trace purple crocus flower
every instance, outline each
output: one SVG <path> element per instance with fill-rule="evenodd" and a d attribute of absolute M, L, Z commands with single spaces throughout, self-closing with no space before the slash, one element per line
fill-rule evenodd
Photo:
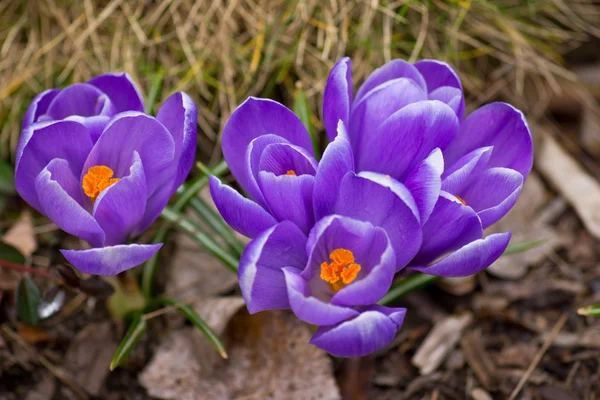
<path fill-rule="evenodd" d="M 465 111 L 463 90 L 458 76 L 447 64 L 433 60 L 422 60 L 413 65 L 402 60 L 393 60 L 373 72 L 354 95 L 350 59 L 344 58 L 335 65 L 330 74 L 325 90 L 323 106 L 323 117 L 329 140 L 335 139 L 340 119 L 348 128 L 348 136 L 353 148 L 357 171 L 370 171 L 388 175 L 405 184 L 416 200 L 423 227 L 423 241 L 420 251 L 411 262 L 411 268 L 434 275 L 447 276 L 461 276 L 473 274 L 492 264 L 504 251 L 510 239 L 510 233 L 493 234 L 483 238 L 483 230 L 504 216 L 515 203 L 532 165 L 533 152 L 531 135 L 527 122 L 520 111 L 505 103 L 494 103 L 483 106 L 463 119 Z M 438 191 L 439 197 L 423 195 Z"/>
<path fill-rule="evenodd" d="M 146 245 L 126 244 L 129 238 L 140 234 L 157 218 L 173 193 L 189 173 L 195 156 L 197 111 L 193 101 L 184 93 L 175 93 L 165 101 L 155 118 L 144 113 L 143 100 L 136 86 L 126 73 L 101 75 L 83 84 L 75 84 L 61 90 L 57 89 L 48 90 L 36 96 L 27 110 L 17 151 L 15 178 L 17 191 L 34 208 L 54 221 L 62 230 L 86 240 L 93 248 L 86 250 L 60 250 L 68 261 L 83 272 L 100 275 L 113 275 L 145 262 L 160 249 L 161 244 Z"/>

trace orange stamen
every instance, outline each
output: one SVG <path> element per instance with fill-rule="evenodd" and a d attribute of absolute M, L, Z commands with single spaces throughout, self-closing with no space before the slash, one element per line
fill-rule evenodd
<path fill-rule="evenodd" d="M 330 253 L 330 257 L 331 263 L 323 262 L 321 265 L 321 271 L 320 278 L 330 284 L 331 289 L 337 292 L 356 279 L 361 269 L 360 265 L 354 262 L 355 260 L 352 251 L 343 248 L 339 248 Z"/>
<path fill-rule="evenodd" d="M 291 176 L 297 176 L 297 175 L 294 170 L 287 170 L 286 175 Z"/>
<path fill-rule="evenodd" d="M 454 196 L 462 203 L 462 204 L 466 206 L 467 204 L 465 200 L 459 196 L 457 195 Z"/>
<path fill-rule="evenodd" d="M 93 166 L 89 168 L 87 173 L 83 178 L 82 187 L 85 193 L 90 199 L 94 203 L 100 193 L 110 186 L 119 181 L 120 178 L 112 178 L 114 174 L 112 169 L 103 165 L 99 165 L 97 166 Z"/>

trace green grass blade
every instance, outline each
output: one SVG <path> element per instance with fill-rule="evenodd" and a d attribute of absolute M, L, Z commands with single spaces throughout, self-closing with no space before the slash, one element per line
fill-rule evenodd
<path fill-rule="evenodd" d="M 148 114 L 152 114 L 154 110 L 154 107 L 159 97 L 163 87 L 163 81 L 165 72 L 163 68 L 159 68 L 155 74 L 152 80 L 152 84 L 145 103 L 145 112 Z"/>
<path fill-rule="evenodd" d="M 583 307 L 578 309 L 577 312 L 579 315 L 588 316 L 600 316 L 600 304 L 595 304 L 597 305 L 586 306 L 588 307 Z"/>
<path fill-rule="evenodd" d="M 293 111 L 300 119 L 305 126 L 310 135 L 313 145 L 315 157 L 317 160 L 320 159 L 320 153 L 319 138 L 310 120 L 311 113 L 310 110 L 310 106 L 307 98 L 302 86 L 299 82 L 296 86 L 293 103 Z"/>
<path fill-rule="evenodd" d="M 437 280 L 440 277 L 419 273 L 415 273 L 402 280 L 393 286 L 388 292 L 378 303 L 381 305 L 387 305 L 415 290 L 425 287 Z"/>
<path fill-rule="evenodd" d="M 526 242 L 511 244 L 510 243 L 504 252 L 503 255 L 507 255 L 522 252 L 539 246 L 545 243 L 547 239 L 538 240 Z"/>
<path fill-rule="evenodd" d="M 126 333 L 118 347 L 114 355 L 110 365 L 110 370 L 112 371 L 121 364 L 144 334 L 147 330 L 147 322 L 144 318 L 141 312 L 136 312 L 133 317 L 132 321 Z"/>
<path fill-rule="evenodd" d="M 30 277 L 25 276 L 20 282 L 17 288 L 17 292 L 16 296 L 17 300 L 17 311 L 18 319 L 23 322 L 30 325 L 36 325 L 39 320 L 38 308 L 41 298 L 41 292 L 37 286 Z"/>
<path fill-rule="evenodd" d="M 227 359 L 228 357 L 225 347 L 216 333 L 212 329 L 197 313 L 193 308 L 188 305 L 181 304 L 172 299 L 165 298 L 161 298 L 157 300 L 164 305 L 170 305 L 176 307 L 178 311 L 188 319 L 194 326 L 198 328 L 221 356 L 222 358 Z"/>

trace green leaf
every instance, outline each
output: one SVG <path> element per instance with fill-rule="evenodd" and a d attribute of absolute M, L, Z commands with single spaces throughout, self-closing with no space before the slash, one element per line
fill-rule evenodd
<path fill-rule="evenodd" d="M 157 100 L 163 87 L 163 80 L 165 72 L 163 68 L 159 68 L 159 70 L 155 74 L 152 80 L 152 84 L 145 103 L 146 113 L 148 114 L 152 114 Z"/>
<path fill-rule="evenodd" d="M 316 160 L 320 159 L 319 144 L 319 138 L 310 120 L 311 113 L 310 110 L 310 106 L 307 98 L 302 86 L 298 81 L 294 95 L 293 105 L 293 109 L 294 113 L 298 116 L 305 126 L 310 135 L 313 145 Z"/>
<path fill-rule="evenodd" d="M 206 322 L 199 316 L 195 310 L 188 305 L 183 305 L 172 299 L 162 298 L 157 300 L 164 305 L 170 305 L 176 307 L 178 311 L 188 319 L 193 325 L 197 327 L 224 359 L 229 358 L 223 344 L 218 336 Z"/>
<path fill-rule="evenodd" d="M 140 311 L 133 314 L 132 321 L 126 333 L 118 347 L 114 355 L 110 365 L 110 370 L 112 371 L 119 366 L 128 355 L 147 330 L 147 322 Z"/>
<path fill-rule="evenodd" d="M 14 247 L 3 242 L 0 242 L 0 259 L 13 263 L 23 265 L 21 264 L 25 264 L 26 260 L 25 256 L 21 254 L 19 250 Z"/>
<path fill-rule="evenodd" d="M 30 325 L 36 325 L 39 320 L 38 308 L 41 297 L 41 292 L 32 279 L 26 276 L 21 281 L 18 286 L 16 294 L 17 298 L 17 311 L 19 320 Z"/>
<path fill-rule="evenodd" d="M 578 309 L 577 312 L 579 315 L 588 316 L 600 316 L 600 304 L 595 304 L 597 305 L 586 306 L 588 307 L 583 307 Z"/>
<path fill-rule="evenodd" d="M 0 194 L 12 194 L 16 193 L 14 183 L 14 172 L 10 165 L 4 161 L 0 159 Z"/>
<path fill-rule="evenodd" d="M 436 281 L 440 277 L 419 273 L 414 273 L 392 286 L 388 293 L 377 303 L 381 305 L 387 305 L 415 290 L 422 288 Z"/>
<path fill-rule="evenodd" d="M 539 246 L 545 243 L 547 239 L 538 240 L 526 242 L 511 244 L 510 243 L 504 252 L 503 255 L 507 255 L 522 252 Z"/>

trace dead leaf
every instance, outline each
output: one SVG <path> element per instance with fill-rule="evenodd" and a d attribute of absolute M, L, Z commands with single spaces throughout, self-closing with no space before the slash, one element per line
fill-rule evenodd
<path fill-rule="evenodd" d="M 19 334 L 27 343 L 34 344 L 44 342 L 49 342 L 57 340 L 46 332 L 46 331 L 39 327 L 27 325 L 28 324 L 18 323 L 18 330 Z"/>
<path fill-rule="evenodd" d="M 437 286 L 446 292 L 456 296 L 462 296 L 467 294 L 473 292 L 477 284 L 477 280 L 475 275 L 469 275 L 471 276 L 448 278 L 442 278 L 437 282 Z"/>
<path fill-rule="evenodd" d="M 472 315 L 467 313 L 460 316 L 449 316 L 444 319 L 437 322 L 415 354 L 411 361 L 414 366 L 418 367 L 422 375 L 432 374 L 442 363 L 448 354 L 452 351 L 459 340 L 463 331 L 472 322 Z"/>
<path fill-rule="evenodd" d="M 600 156 L 600 107 L 596 106 L 593 107 L 584 106 L 582 110 L 581 123 L 581 144 L 586 150 L 595 156 Z"/>
<path fill-rule="evenodd" d="M 529 366 L 533 360 L 538 350 L 534 345 L 526 343 L 518 343 L 505 348 L 495 357 L 495 359 L 497 364 L 503 366 L 518 367 L 525 368 Z"/>
<path fill-rule="evenodd" d="M 511 243 L 516 243 L 540 240 L 546 240 L 543 244 L 527 251 L 503 256 L 487 269 L 489 273 L 500 278 L 514 280 L 522 278 L 528 271 L 529 266 L 538 264 L 553 250 L 565 244 L 566 240 L 559 235 L 547 222 L 541 218 L 542 210 L 547 201 L 547 193 L 540 179 L 536 173 L 530 173 L 517 202 L 508 214 L 490 228 L 489 233 L 512 231 Z"/>
<path fill-rule="evenodd" d="M 244 301 L 239 298 L 221 298 L 197 306 L 198 313 L 223 337 L 229 356 L 228 360 L 216 359 L 210 354 L 217 354 L 194 328 L 185 328 L 172 332 L 160 345 L 153 359 L 139 377 L 140 382 L 148 391 L 151 396 L 167 399 L 187 400 L 206 399 L 215 400 L 237 398 L 260 399 L 341 399 L 335 381 L 330 360 L 325 352 L 309 344 L 311 333 L 309 328 L 287 312 L 264 312 L 249 316 L 245 310 L 239 311 Z"/>
<path fill-rule="evenodd" d="M 477 332 L 472 332 L 462 337 L 461 342 L 461 347 L 468 363 L 482 385 L 489 390 L 493 390 L 496 386 L 496 368 L 489 355 L 486 351 L 481 340 L 481 334 Z"/>
<path fill-rule="evenodd" d="M 471 396 L 473 400 L 492 400 L 491 396 L 488 392 L 481 388 L 474 388 L 471 392 Z"/>
<path fill-rule="evenodd" d="M 14 247 L 22 253 L 25 257 L 29 257 L 34 253 L 37 248 L 37 241 L 36 239 L 31 215 L 28 211 L 24 211 L 16 222 L 2 237 L 2 241 Z"/>
<path fill-rule="evenodd" d="M 52 375 L 48 372 L 44 372 L 41 379 L 32 390 L 28 392 L 24 400 L 50 400 L 53 396 L 56 389 L 56 381 Z"/>
<path fill-rule="evenodd" d="M 117 348 L 118 344 L 114 336 L 114 330 L 110 322 L 103 322 L 101 323 L 92 323 L 78 333 L 68 349 L 65 359 L 64 367 L 72 373 L 74 381 L 80 385 L 90 394 L 98 396 L 104 386 L 105 380 L 109 372 L 109 366 L 113 355 Z"/>

